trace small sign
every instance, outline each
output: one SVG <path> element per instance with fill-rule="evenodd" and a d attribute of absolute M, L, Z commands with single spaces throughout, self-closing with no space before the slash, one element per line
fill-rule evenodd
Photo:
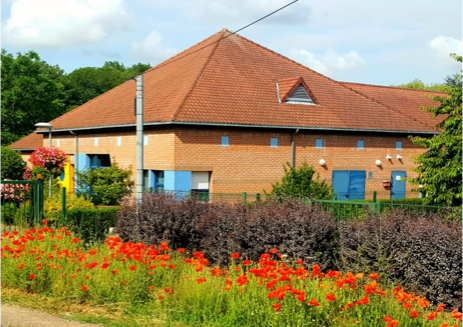
<path fill-rule="evenodd" d="M 396 181 L 401 181 L 401 176 L 400 175 L 396 175 Z"/>

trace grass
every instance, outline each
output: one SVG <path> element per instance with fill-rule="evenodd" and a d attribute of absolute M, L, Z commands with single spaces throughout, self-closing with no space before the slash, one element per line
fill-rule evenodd
<path fill-rule="evenodd" d="M 301 261 L 282 262 L 277 249 L 270 250 L 256 263 L 246 261 L 238 255 L 228 267 L 210 267 L 201 252 L 185 253 L 169 249 L 166 243 L 149 246 L 142 244 L 124 243 L 115 237 L 106 239 L 105 243 L 86 245 L 65 229 L 56 230 L 41 226 L 21 234 L 6 233 L 2 235 L 2 301 L 64 315 L 69 319 L 102 324 L 106 326 L 350 326 L 394 326 L 396 320 L 404 327 L 429 326 L 439 326 L 447 321 L 451 325 L 461 326 L 461 314 L 456 312 L 452 314 L 430 306 L 426 299 L 380 284 L 381 276 L 331 272 L 324 274 L 318 270 L 318 266 L 308 267 Z M 414 309 L 417 317 L 411 318 Z"/>

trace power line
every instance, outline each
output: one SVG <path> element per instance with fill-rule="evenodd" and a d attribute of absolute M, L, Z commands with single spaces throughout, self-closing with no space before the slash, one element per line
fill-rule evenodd
<path fill-rule="evenodd" d="M 297 2 L 300 0 L 295 0 L 290 3 L 274 11 L 243 27 L 223 37 L 218 40 L 213 42 L 198 49 L 192 52 L 181 57 L 175 59 L 164 64 L 161 64 L 146 71 L 145 73 L 165 66 L 195 53 L 203 49 L 221 41 L 222 40 L 231 36 L 242 30 L 243 30 L 249 27 L 270 16 Z"/>

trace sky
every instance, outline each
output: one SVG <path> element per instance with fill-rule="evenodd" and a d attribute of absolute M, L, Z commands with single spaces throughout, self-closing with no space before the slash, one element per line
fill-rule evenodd
<path fill-rule="evenodd" d="M 462 54 L 462 0 L 327 0 L 323 1 L 300 0 L 281 11 L 239 32 L 243 36 L 335 80 L 380 85 L 394 85 L 406 83 L 418 78 L 427 84 L 443 82 L 445 77 L 458 72 L 462 67 L 449 57 L 450 53 Z M 105 61 L 118 61 L 128 66 L 140 62 L 156 65 L 224 28 L 235 31 L 291 2 L 290 0 L 67 0 L 1 0 L 1 47 L 9 53 L 36 51 L 49 65 L 57 65 L 67 73 L 82 67 L 101 67 Z"/>

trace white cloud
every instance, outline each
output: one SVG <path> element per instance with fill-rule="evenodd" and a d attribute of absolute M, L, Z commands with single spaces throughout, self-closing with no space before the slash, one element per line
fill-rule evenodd
<path fill-rule="evenodd" d="M 153 31 L 148 35 L 147 35 L 143 41 L 139 42 L 133 42 L 132 47 L 132 55 L 136 60 L 141 61 L 147 61 L 151 63 L 158 63 L 163 61 L 171 57 L 179 52 L 179 51 L 173 48 L 168 47 L 163 44 L 161 35 L 157 31 Z"/>
<path fill-rule="evenodd" d="M 303 49 L 289 49 L 289 57 L 310 68 L 322 74 L 332 77 L 339 76 L 338 72 L 355 69 L 365 65 L 365 60 L 355 51 L 351 51 L 344 54 L 340 54 L 332 50 L 326 52 L 322 54 L 316 54 Z"/>
<path fill-rule="evenodd" d="M 459 40 L 452 37 L 438 36 L 429 42 L 429 47 L 437 52 L 437 56 L 440 61 L 445 65 L 450 66 L 456 66 L 460 65 L 453 59 L 448 56 L 452 53 L 456 53 L 458 55 L 462 55 L 463 41 Z"/>
<path fill-rule="evenodd" d="M 125 29 L 132 24 L 132 15 L 128 12 L 124 0 L 85 0 L 81 1 L 75 0 L 17 0 L 12 3 L 10 17 L 1 25 L 5 43 L 23 47 L 55 48 L 64 47 L 75 47 L 101 43 L 112 33 Z"/>

